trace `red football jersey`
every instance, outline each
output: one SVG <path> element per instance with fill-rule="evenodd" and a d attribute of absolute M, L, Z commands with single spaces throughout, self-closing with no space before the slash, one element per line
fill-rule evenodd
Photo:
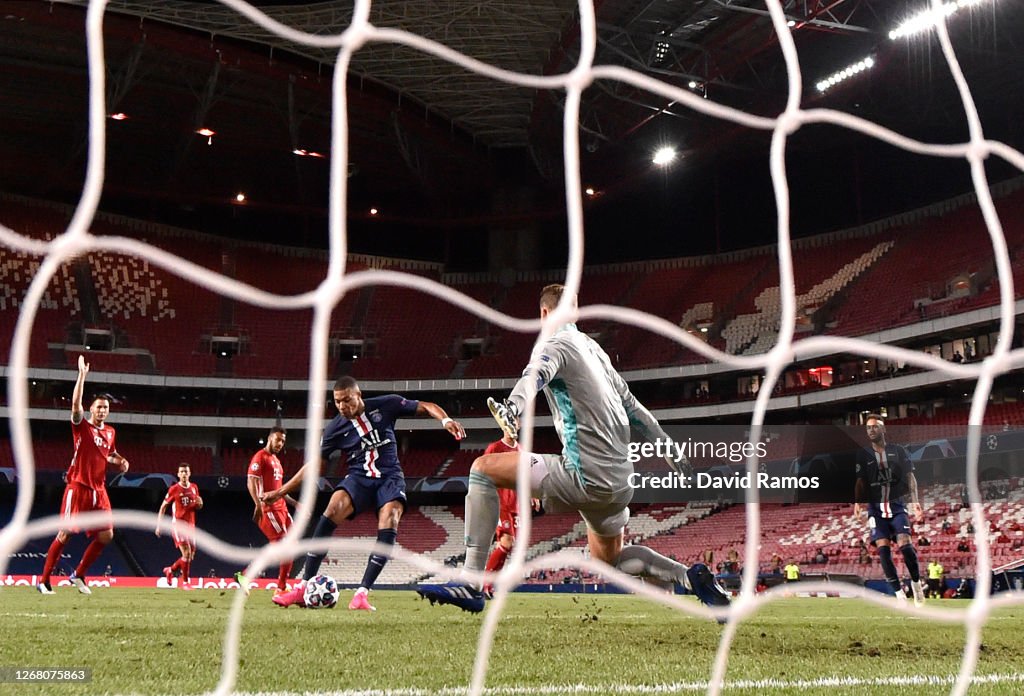
<path fill-rule="evenodd" d="M 498 454 L 507 452 L 518 451 L 519 449 L 517 441 L 512 447 L 508 445 L 502 440 L 497 440 L 488 445 L 484 452 L 485 455 L 494 454 Z"/>
<path fill-rule="evenodd" d="M 261 479 L 264 493 L 268 493 L 278 490 L 283 484 L 283 468 L 277 456 L 262 448 L 252 456 L 248 471 L 248 476 Z M 263 506 L 264 511 L 275 510 L 287 510 L 286 502 L 283 498 L 268 506 Z"/>
<path fill-rule="evenodd" d="M 498 489 L 500 505 L 500 512 L 499 514 L 501 518 L 510 518 L 518 516 L 517 498 L 516 489 Z M 518 443 L 510 447 L 501 439 L 490 444 L 485 450 L 484 454 L 498 454 L 508 452 L 515 452 L 519 450 Z"/>
<path fill-rule="evenodd" d="M 67 482 L 80 484 L 94 490 L 105 488 L 105 478 L 108 465 L 107 459 L 115 450 L 115 428 L 105 424 L 100 428 L 91 424 L 84 417 L 81 423 L 71 423 L 74 445 L 74 452 L 70 468 L 67 473 Z"/>
<path fill-rule="evenodd" d="M 518 501 L 516 489 L 506 489 L 500 488 L 498 491 L 500 506 L 499 517 L 503 519 L 506 518 L 516 518 L 518 515 Z"/>
<path fill-rule="evenodd" d="M 169 488 L 164 501 L 171 504 L 172 517 L 174 521 L 179 520 L 195 526 L 195 515 L 199 493 L 197 485 L 191 482 L 184 487 L 178 482 L 174 482 Z"/>

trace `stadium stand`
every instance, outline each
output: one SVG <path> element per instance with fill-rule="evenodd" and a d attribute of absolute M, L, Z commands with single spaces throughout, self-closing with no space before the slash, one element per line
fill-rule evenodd
<path fill-rule="evenodd" d="M 377 347 L 371 359 L 361 359 L 355 363 L 353 371 L 357 378 L 432 377 L 449 375 L 455 366 L 462 339 L 472 333 L 476 318 L 464 310 L 455 308 L 431 295 L 404 288 L 381 286 L 375 289 L 365 323 L 365 330 L 377 336 Z"/>
<path fill-rule="evenodd" d="M 482 354 L 470 361 L 465 371 L 465 377 L 474 377 L 519 374 L 525 365 L 531 351 L 535 337 L 530 334 L 506 331 L 487 324 Z M 548 282 L 540 281 L 518 283 L 497 299 L 492 308 L 518 318 L 531 319 L 538 317 L 537 301 L 541 290 Z"/>
<path fill-rule="evenodd" d="M 308 373 L 308 341 L 312 312 L 267 310 L 221 297 L 144 261 L 104 252 L 89 254 L 86 267 L 62 266 L 47 292 L 34 327 L 30 358 L 33 365 L 66 367 L 70 359 L 61 348 L 91 325 L 111 331 L 117 350 L 95 360 L 107 370 L 123 372 L 154 371 L 161 374 L 302 378 Z M 864 228 L 793 241 L 800 330 L 855 335 L 995 304 L 998 300 L 989 240 L 979 213 L 969 200 L 955 199 Z M 379 286 L 355 291 L 344 298 L 332 317 L 333 366 L 366 379 L 513 376 L 521 372 L 533 343 L 534 335 L 505 331 L 421 292 L 397 287 Z M 662 316 L 731 353 L 759 353 L 773 346 L 779 321 L 778 282 L 774 248 L 766 247 L 730 254 L 586 269 L 581 287 L 583 303 L 628 306 Z M 140 238 L 256 287 L 291 296 L 314 289 L 327 270 L 324 254 L 253 244 L 233 245 L 198 234 L 102 214 L 95 220 L 93 232 Z M 533 273 L 508 286 L 487 274 L 441 276 L 438 266 L 395 260 L 352 257 L 349 271 L 392 265 L 442 281 L 480 301 L 518 318 L 536 318 L 539 289 L 558 278 Z M 704 360 L 667 340 L 636 329 L 595 321 L 582 326 L 601 340 L 619 369 L 637 369 Z M 16 197 L 5 197 L 4 222 L 43 238 L 62 231 L 69 213 L 60 207 Z M 1019 296 L 1024 296 L 1024 221 L 1019 211 L 1024 192 L 1005 185 L 996 200 L 1005 225 Z M 39 262 L 28 254 L 10 253 L 0 263 L 0 308 L 17 307 Z M 237 356 L 217 356 L 212 336 L 237 340 Z M 0 328 L 13 332 L 15 313 L 0 312 Z M 955 248 L 958 254 L 921 254 L 921 248 Z"/>
<path fill-rule="evenodd" d="M 221 467 L 216 464 L 212 450 L 204 447 L 176 446 L 156 446 L 133 441 L 124 443 L 119 446 L 131 463 L 131 473 L 163 473 L 174 475 L 180 462 L 188 462 L 194 476 L 216 475 L 222 472 Z M 64 471 L 69 466 L 72 454 L 72 445 L 70 434 L 66 440 L 55 440 L 37 439 L 32 442 L 36 469 L 46 471 Z M 11 441 L 5 438 L 0 440 L 0 468 L 15 467 Z M 236 473 L 244 472 L 245 464 Z"/>
<path fill-rule="evenodd" d="M 460 449 L 452 452 L 443 460 L 441 464 L 432 471 L 430 475 L 450 477 L 468 476 L 473 462 L 478 457 L 483 454 L 483 450 Z"/>
<path fill-rule="evenodd" d="M 853 574 L 869 578 L 881 578 L 881 572 L 876 555 L 871 550 L 869 563 L 860 563 L 860 542 L 868 540 L 865 521 L 852 518 L 850 504 L 787 505 L 764 504 L 761 516 L 762 539 L 759 552 L 760 572 L 771 573 L 771 558 L 778 556 L 785 562 L 796 560 L 805 573 Z M 706 550 L 711 550 L 716 560 L 723 561 L 731 550 L 742 549 L 745 531 L 745 507 L 738 504 L 713 513 L 710 502 L 652 521 L 660 515 L 673 512 L 671 507 L 635 515 L 627 531 L 634 541 L 643 540 L 646 545 L 689 564 L 701 559 Z M 975 562 L 970 510 L 961 503 L 962 484 L 935 484 L 921 492 L 926 517 L 914 526 L 915 541 L 925 537 L 930 543 L 917 549 L 923 563 L 934 559 L 943 564 L 952 576 L 973 575 Z M 989 498 L 983 503 L 984 513 L 990 524 L 989 533 L 994 567 L 1024 557 L 1024 490 L 1019 479 L 986 482 L 983 487 Z M 814 564 L 813 559 L 820 548 L 829 560 L 825 565 Z M 575 534 L 569 533 L 558 537 L 558 548 L 565 541 L 576 542 Z M 537 543 L 538 552 L 557 547 L 549 541 Z M 1004 491 L 1004 497 L 994 497 Z"/>
<path fill-rule="evenodd" d="M 1003 430 L 1024 428 L 1024 402 L 990 403 L 986 408 L 984 419 L 984 432 L 998 432 Z M 967 426 L 969 411 L 969 406 L 937 408 L 932 415 L 918 415 L 895 419 L 891 419 L 887 422 L 889 426 Z M 945 428 L 936 431 L 940 434 L 948 435 L 949 430 Z"/>
<path fill-rule="evenodd" d="M 884 259 L 853 282 L 836 314 L 835 326 L 828 332 L 849 335 L 870 333 L 885 327 L 899 326 L 960 310 L 996 304 L 999 299 L 994 287 L 991 244 L 979 212 L 973 208 L 960 208 L 942 215 L 937 209 L 933 216 L 922 218 L 890 232 L 895 245 Z M 1024 195 L 1019 191 L 995 201 L 1003 219 L 1016 281 L 1022 275 L 1021 249 L 1024 238 L 1024 227 L 1017 212 Z M 926 249 L 942 249 L 957 248 L 957 254 L 921 253 Z M 1021 286 L 1015 282 L 1018 297 L 1024 296 Z"/>
<path fill-rule="evenodd" d="M 851 260 L 843 262 L 866 245 L 865 240 L 849 240 L 844 243 L 839 253 L 832 247 L 798 250 L 794 255 L 794 267 L 798 269 L 797 286 L 797 315 L 804 321 L 875 263 L 892 247 L 892 242 L 881 242 L 862 252 Z M 759 292 L 753 299 L 754 311 L 735 315 L 721 332 L 726 341 L 726 351 L 734 354 L 767 352 L 776 342 L 781 318 L 780 287 L 774 284 Z"/>
<path fill-rule="evenodd" d="M 271 310 L 231 300 L 225 334 L 234 334 L 245 340 L 231 362 L 233 372 L 236 376 L 302 378 L 309 374 L 309 339 L 312 323 L 312 312 L 308 310 Z M 281 255 L 260 245 L 238 246 L 229 251 L 236 279 L 275 294 L 297 295 L 315 290 L 326 273 L 327 267 L 325 259 L 317 253 Z M 345 296 L 332 315 L 332 338 L 348 337 L 359 295 L 358 291 Z M 354 263 L 349 270 L 361 270 L 362 264 Z"/>
<path fill-rule="evenodd" d="M 464 520 L 447 508 L 435 506 L 425 506 L 417 508 L 411 507 L 404 512 L 397 542 L 406 549 L 443 563 L 448 559 L 464 552 Z M 331 552 L 325 559 L 322 570 L 344 584 L 358 584 L 366 565 L 366 554 L 358 553 L 338 554 Z M 353 538 L 372 542 L 376 540 L 377 520 L 371 515 L 362 515 L 338 527 L 334 534 L 335 538 Z M 428 575 L 411 564 L 401 561 L 393 560 L 386 565 L 379 579 L 378 584 L 409 584 Z"/>

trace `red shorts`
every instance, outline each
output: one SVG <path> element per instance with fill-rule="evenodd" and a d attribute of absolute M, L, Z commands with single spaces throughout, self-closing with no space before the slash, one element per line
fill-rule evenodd
<path fill-rule="evenodd" d="M 258 525 L 263 534 L 272 542 L 276 541 L 282 538 L 288 530 L 292 523 L 292 519 L 286 508 L 284 509 L 275 509 L 265 510 L 261 516 Z"/>
<path fill-rule="evenodd" d="M 112 531 L 113 527 L 110 501 L 105 488 L 93 489 L 78 483 L 68 483 L 63 494 L 61 508 L 61 516 L 67 521 L 64 527 L 65 532 L 78 533 L 84 530 L 88 537 L 92 537 L 103 531 Z M 104 520 L 95 523 L 92 527 L 83 529 L 70 522 L 71 517 L 76 514 L 89 512 L 102 511 L 107 513 Z"/>
<path fill-rule="evenodd" d="M 517 523 L 517 515 L 508 515 L 499 517 L 499 522 L 495 532 L 495 537 L 499 539 L 504 535 L 511 535 L 514 539 L 516 536 L 518 524 Z"/>
<path fill-rule="evenodd" d="M 186 546 L 190 548 L 193 553 L 196 549 L 196 543 L 194 533 L 194 526 L 185 522 L 178 523 L 172 521 L 171 529 L 174 542 L 176 547 Z"/>

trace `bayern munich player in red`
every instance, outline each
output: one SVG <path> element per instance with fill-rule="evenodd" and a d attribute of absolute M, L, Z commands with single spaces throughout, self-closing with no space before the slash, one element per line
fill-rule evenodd
<path fill-rule="evenodd" d="M 47 595 L 54 594 L 50 581 L 51 575 L 70 536 L 83 530 L 91 541 L 70 579 L 80 593 L 89 595 L 91 591 L 85 581 L 85 574 L 113 538 L 111 507 L 106 488 L 105 476 L 108 466 L 114 466 L 122 473 L 129 470 L 129 462 L 116 451 L 114 428 L 105 423 L 110 411 L 110 397 L 104 394 L 96 396 L 91 403 L 88 418 L 84 418 L 83 396 L 85 380 L 89 370 L 89 365 L 81 355 L 78 361 L 78 376 L 73 390 L 71 413 L 74 453 L 66 478 L 66 486 L 62 497 L 61 514 L 65 521 L 48 550 L 44 567 L 37 586 L 39 592 Z M 81 529 L 73 522 L 76 514 L 94 512 L 106 512 L 105 519 L 93 523 L 89 528 Z"/>
<path fill-rule="evenodd" d="M 286 443 L 286 431 L 283 427 L 275 426 L 270 430 L 265 447 L 254 454 L 249 464 L 247 480 L 248 490 L 254 502 L 253 521 L 257 523 L 261 531 L 270 542 L 276 542 L 284 536 L 292 524 L 292 518 L 287 508 L 287 503 L 294 506 L 298 504 L 290 495 L 267 504 L 261 501 L 264 494 L 278 490 L 283 484 L 283 468 L 277 455 L 282 451 Z M 293 565 L 291 559 L 280 564 L 275 596 L 285 592 Z M 243 591 L 248 591 L 247 573 L 236 573 L 235 577 Z"/>
<path fill-rule="evenodd" d="M 169 586 L 176 571 L 180 571 L 182 580 L 181 589 L 191 590 L 190 569 L 191 563 L 194 558 L 196 547 L 194 530 L 196 511 L 204 506 L 196 484 L 190 481 L 190 466 L 186 463 L 181 463 L 178 468 L 178 481 L 170 486 L 158 512 L 158 520 L 155 533 L 158 538 L 161 534 L 161 525 L 167 505 L 171 506 L 171 527 L 174 543 L 182 555 L 172 566 L 162 569 L 166 580 Z"/>
<path fill-rule="evenodd" d="M 518 501 L 516 489 L 498 489 L 500 508 L 498 525 L 495 532 L 496 543 L 486 563 L 485 570 L 489 572 L 496 572 L 502 569 L 513 547 L 518 527 Z M 491 443 L 485 450 L 484 455 L 518 451 L 518 441 L 504 431 L 503 436 L 500 440 Z M 539 510 L 540 499 L 531 499 L 531 506 L 534 511 Z M 486 585 L 483 592 L 488 596 L 492 594 L 494 588 L 490 585 Z"/>

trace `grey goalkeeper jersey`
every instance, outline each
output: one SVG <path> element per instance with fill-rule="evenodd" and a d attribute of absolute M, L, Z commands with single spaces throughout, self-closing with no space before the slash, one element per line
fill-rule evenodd
<path fill-rule="evenodd" d="M 651 413 L 635 398 L 624 380 L 612 366 L 607 355 L 597 342 L 578 330 L 574 323 L 562 327 L 534 350 L 530 363 L 509 397 L 521 414 L 527 402 L 544 390 L 558 435 L 562 443 L 566 467 L 577 475 L 588 490 L 596 492 L 615 492 L 628 487 L 628 477 L 634 470 L 627 457 L 627 447 L 630 440 L 630 425 L 634 426 L 645 439 L 668 438 Z"/>

